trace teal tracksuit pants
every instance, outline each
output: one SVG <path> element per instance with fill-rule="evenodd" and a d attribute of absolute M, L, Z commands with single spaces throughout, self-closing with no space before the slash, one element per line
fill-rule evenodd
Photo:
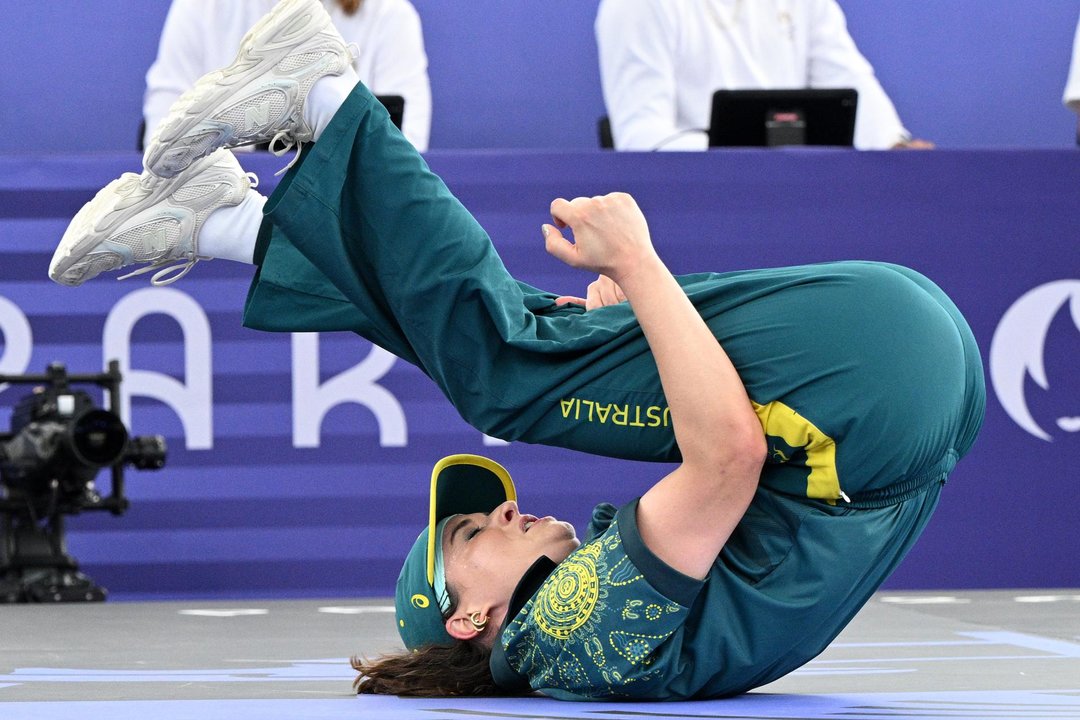
<path fill-rule="evenodd" d="M 354 331 L 426 372 L 466 420 L 485 433 L 504 439 L 566 447 L 602 456 L 677 462 L 679 454 L 654 361 L 630 307 L 624 303 L 587 312 L 576 306 L 555 307 L 554 296 L 517 281 L 509 275 L 485 232 L 390 122 L 381 105 L 359 84 L 316 144 L 309 147 L 269 199 L 256 253 L 257 272 L 245 307 L 245 325 L 269 331 Z M 985 404 L 980 356 L 969 329 L 952 302 L 926 278 L 901 266 L 851 262 L 787 268 L 685 276 L 678 279 L 740 372 L 769 441 L 769 460 L 761 482 L 790 496 L 873 506 L 896 500 L 949 471 L 975 439 Z"/>

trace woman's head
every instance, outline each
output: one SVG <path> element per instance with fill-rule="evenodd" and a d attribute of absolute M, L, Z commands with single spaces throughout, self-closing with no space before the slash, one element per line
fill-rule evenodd
<path fill-rule="evenodd" d="M 571 525 L 551 517 L 540 518 L 519 513 L 516 502 L 509 500 L 487 513 L 453 515 L 444 527 L 441 540 L 442 560 L 446 585 L 455 601 L 446 623 L 446 632 L 456 640 L 479 640 L 490 646 L 494 635 L 478 629 L 476 619 L 484 618 L 497 629 L 501 625 L 514 590 L 528 569 L 543 555 L 560 563 L 580 544 Z"/>
<path fill-rule="evenodd" d="M 474 641 L 490 646 L 494 637 L 492 630 L 501 624 L 515 586 L 531 565 L 544 555 L 559 563 L 579 545 L 572 526 L 549 517 L 541 519 L 518 512 L 514 486 L 507 471 L 496 462 L 475 455 L 454 455 L 437 463 L 432 473 L 428 527 L 418 537 L 404 563 L 398 582 L 395 602 L 399 633 L 408 650 L 463 641 Z"/>
<path fill-rule="evenodd" d="M 395 600 L 398 630 L 408 651 L 371 660 L 352 658 L 352 666 L 359 674 L 354 684 L 356 692 L 421 696 L 499 695 L 506 693 L 495 684 L 489 669 L 490 652 L 517 583 L 542 555 L 561 563 L 579 544 L 572 526 L 549 517 L 539 518 L 518 512 L 514 486 L 507 471 L 496 462 L 475 455 L 457 455 L 442 459 L 432 471 L 429 522 L 410 550 L 398 579 Z"/>

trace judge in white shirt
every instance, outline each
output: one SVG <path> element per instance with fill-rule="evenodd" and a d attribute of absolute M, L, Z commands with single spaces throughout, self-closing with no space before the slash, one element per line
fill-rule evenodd
<path fill-rule="evenodd" d="M 1063 98 L 1064 103 L 1071 109 L 1080 114 L 1080 22 L 1078 22 L 1073 48 L 1073 52 L 1071 66 Z M 1080 141 L 1080 135 L 1078 135 L 1078 141 Z"/>
<path fill-rule="evenodd" d="M 855 88 L 859 95 L 854 142 L 855 148 L 932 147 L 930 143 L 911 139 L 893 105 L 847 31 L 846 20 L 835 0 L 601 0 L 595 26 L 603 92 L 617 150 L 702 150 L 707 148 L 712 94 L 719 89 Z"/>
<path fill-rule="evenodd" d="M 324 0 L 335 25 L 347 42 L 357 44 L 359 51 L 356 70 L 362 82 L 377 95 L 401 95 L 405 100 L 402 132 L 419 151 L 428 150 L 432 108 L 427 58 L 419 15 L 408 0 Z M 148 141 L 174 101 L 205 73 L 231 63 L 241 39 L 248 30 L 273 8 L 277 0 L 173 0 L 162 32 L 157 59 L 147 73 L 144 106 L 145 131 L 144 142 Z"/>

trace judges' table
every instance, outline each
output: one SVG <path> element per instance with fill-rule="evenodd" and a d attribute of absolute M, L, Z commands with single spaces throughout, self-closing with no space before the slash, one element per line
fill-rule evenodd
<path fill-rule="evenodd" d="M 525 511 L 564 516 L 582 529 L 596 501 L 626 502 L 666 471 L 662 466 L 604 460 L 547 448 L 500 444 L 466 426 L 421 372 L 350 335 L 269 335 L 243 329 L 239 319 L 251 268 L 227 262 L 202 263 L 182 283 L 151 289 L 144 279 L 96 281 L 78 290 L 56 287 L 45 278 L 49 258 L 71 215 L 105 183 L 140 164 L 136 155 L 116 155 L 0 157 L 0 374 L 40 373 L 50 361 L 63 361 L 72 372 L 95 372 L 111 357 L 125 366 L 123 414 L 134 434 L 165 434 L 169 444 L 168 466 L 158 474 L 128 472 L 129 513 L 119 518 L 89 512 L 69 522 L 70 549 L 88 573 L 118 594 L 169 593 L 387 594 L 425 511 L 428 476 L 434 459 L 455 452 L 486 453 L 507 465 L 518 480 Z M 427 160 L 488 230 L 511 272 L 533 285 L 576 295 L 590 279 L 545 256 L 539 228 L 551 199 L 623 190 L 635 194 L 649 219 L 655 244 L 675 272 L 734 269 L 856 258 L 905 263 L 937 281 L 966 313 L 980 344 L 990 386 L 986 425 L 972 453 L 955 471 L 927 533 L 890 582 L 894 588 L 1065 586 L 1077 584 L 1080 415 L 1080 154 L 1064 151 L 958 151 L 871 153 L 808 149 L 674 154 L 432 152 Z M 248 155 L 241 160 L 271 190 L 280 159 Z M 26 387 L 0 391 L 0 429 Z"/>

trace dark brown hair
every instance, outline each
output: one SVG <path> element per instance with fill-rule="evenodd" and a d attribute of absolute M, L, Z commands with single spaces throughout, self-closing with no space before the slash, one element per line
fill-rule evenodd
<path fill-rule="evenodd" d="M 386 694 L 417 697 L 473 697 L 507 695 L 494 683 L 489 666 L 491 650 L 485 646 L 475 642 L 457 642 L 449 646 L 429 646 L 417 651 L 383 656 L 372 661 L 355 657 L 351 658 L 351 665 L 359 674 L 352 684 L 358 694 Z"/>
<path fill-rule="evenodd" d="M 344 11 L 346 15 L 350 16 L 356 13 L 363 1 L 364 0 L 337 0 L 338 3 Z"/>
<path fill-rule="evenodd" d="M 353 656 L 350 660 L 351 667 L 359 673 L 352 686 L 358 694 L 385 694 L 416 697 L 474 697 L 508 695 L 495 684 L 490 670 L 491 640 L 487 638 L 498 633 L 498 628 L 493 625 L 470 641 L 459 641 L 447 646 L 431 645 L 418 650 L 385 655 L 373 660 Z M 450 604 L 443 616 L 446 620 L 453 615 L 458 605 L 457 589 L 448 585 L 446 589 Z"/>

